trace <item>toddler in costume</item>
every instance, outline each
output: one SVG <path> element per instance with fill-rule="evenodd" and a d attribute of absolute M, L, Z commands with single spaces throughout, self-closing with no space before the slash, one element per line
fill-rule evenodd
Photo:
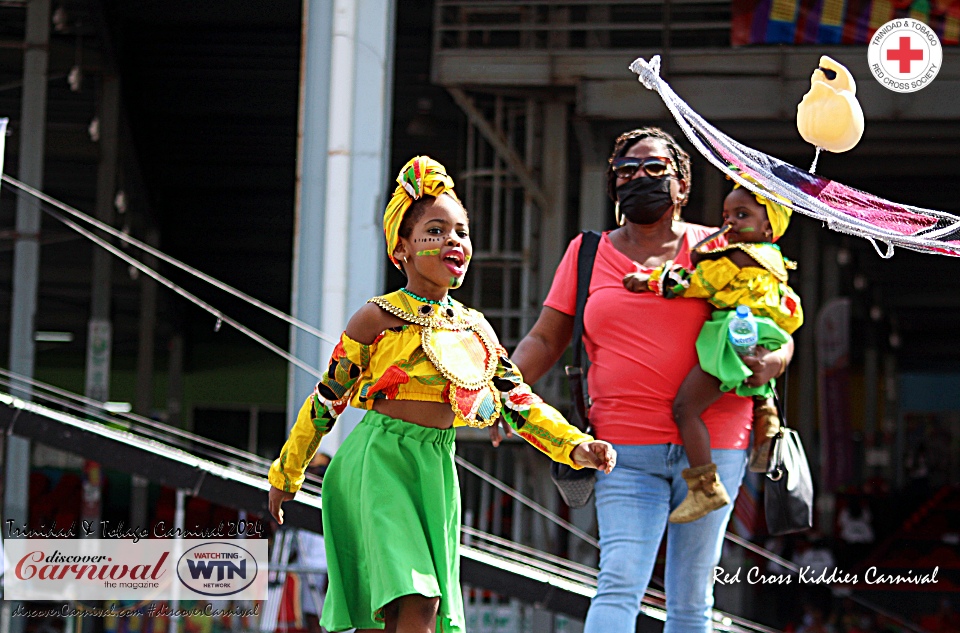
<path fill-rule="evenodd" d="M 734 349 L 728 338 L 729 325 L 739 304 L 749 307 L 757 322 L 759 338 L 757 345 L 772 351 L 780 349 L 804 320 L 799 298 L 787 284 L 787 268 L 795 267 L 784 259 L 776 242 L 786 230 L 792 210 L 785 202 L 755 194 L 737 184 L 725 199 L 723 215 L 728 245 L 708 250 L 701 248 L 690 254 L 696 269 L 688 271 L 669 262 L 649 273 L 639 272 L 626 276 L 624 285 L 634 292 L 653 291 L 667 297 L 705 298 L 717 309 L 703 327 L 696 343 L 699 361 L 682 383 L 674 402 L 673 412 L 690 464 L 682 473 L 689 487 L 687 498 L 670 514 L 669 521 L 679 523 L 693 521 L 731 502 L 718 476 L 711 457 L 709 432 L 699 415 L 726 391 L 735 390 L 738 395 L 754 397 L 754 441 L 749 464 L 751 472 L 767 471 L 771 441 L 781 427 L 772 398 L 775 380 L 754 388 L 743 383 L 752 373 Z M 780 376 L 786 368 L 786 357 L 780 352 Z"/>
<path fill-rule="evenodd" d="M 440 163 L 421 155 L 405 164 L 383 219 L 389 258 L 407 276 L 406 288 L 370 300 L 349 320 L 321 381 L 302 407 L 288 439 L 269 471 L 271 515 L 282 524 L 282 502 L 292 499 L 304 481 L 304 471 L 325 435 L 348 404 L 368 412 L 339 448 L 326 471 L 323 484 L 323 528 L 328 566 L 328 588 L 320 624 L 329 631 L 370 630 L 463 632 L 465 625 L 459 580 L 460 496 L 454 457 L 454 426 L 487 427 L 503 415 L 520 436 L 553 459 L 577 468 L 590 467 L 611 472 L 617 456 L 612 446 L 579 431 L 529 389 L 482 314 L 451 299 L 447 290 L 461 286 L 472 252 L 466 211 L 453 190 L 454 183 Z"/>

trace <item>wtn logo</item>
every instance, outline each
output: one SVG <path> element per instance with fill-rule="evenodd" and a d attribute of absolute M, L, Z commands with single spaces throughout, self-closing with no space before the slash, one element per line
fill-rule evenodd
<path fill-rule="evenodd" d="M 207 596 L 222 597 L 239 594 L 254 584 L 258 577 L 259 563 L 256 557 L 248 550 L 231 542 L 210 542 L 197 545 L 189 549 L 177 560 L 177 575 L 181 583 L 195 593 Z M 266 560 L 266 548 L 262 548 L 261 560 Z"/>
<path fill-rule="evenodd" d="M 195 580 L 202 578 L 210 581 L 214 571 L 216 570 L 216 581 L 221 581 L 225 578 L 233 580 L 237 575 L 243 579 L 247 579 L 247 560 L 241 560 L 239 565 L 231 561 L 189 560 L 186 561 L 192 579 Z"/>

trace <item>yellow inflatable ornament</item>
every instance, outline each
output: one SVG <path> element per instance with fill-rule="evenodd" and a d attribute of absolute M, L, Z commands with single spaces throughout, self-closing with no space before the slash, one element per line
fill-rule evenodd
<path fill-rule="evenodd" d="M 797 109 L 797 127 L 800 134 L 805 140 L 818 148 L 833 152 L 845 152 L 856 146 L 862 136 L 864 128 L 864 116 L 860 105 L 855 97 L 856 87 L 854 78 L 844 66 L 827 56 L 821 56 L 819 66 L 811 76 L 811 88 L 804 96 Z"/>

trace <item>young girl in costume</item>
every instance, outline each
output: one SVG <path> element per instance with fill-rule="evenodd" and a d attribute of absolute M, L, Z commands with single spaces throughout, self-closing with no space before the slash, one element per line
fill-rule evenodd
<path fill-rule="evenodd" d="M 590 467 L 610 472 L 617 458 L 613 447 L 580 432 L 528 388 L 482 314 L 450 298 L 447 290 L 461 286 L 472 252 L 467 215 L 443 166 L 428 157 L 415 157 L 405 165 L 383 219 L 389 258 L 408 278 L 404 289 L 372 299 L 352 317 L 332 354 L 326 374 L 301 409 L 291 433 L 269 473 L 271 515 L 282 524 L 281 503 L 292 498 L 303 482 L 303 472 L 324 436 L 348 404 L 368 410 L 360 424 L 346 438 L 326 471 L 323 488 L 323 527 L 328 563 L 329 585 L 320 625 L 332 631 L 367 630 L 463 632 L 465 627 L 459 580 L 460 495 L 454 458 L 454 426 L 487 427 L 503 415 L 520 436 L 553 459 L 577 468 Z"/>
<path fill-rule="evenodd" d="M 708 250 L 701 248 L 690 255 L 696 269 L 690 272 L 669 262 L 647 274 L 642 271 L 626 276 L 623 284 L 633 292 L 652 291 L 667 297 L 706 298 L 716 309 L 711 320 L 704 324 L 696 344 L 700 365 L 692 368 L 682 384 L 674 401 L 673 412 L 691 466 L 682 473 L 688 485 L 688 497 L 669 515 L 669 522 L 680 523 L 693 521 L 731 502 L 727 492 L 717 476 L 710 449 L 710 437 L 700 415 L 725 392 L 734 389 L 738 395 L 754 397 L 754 441 L 749 463 L 751 472 L 763 472 L 767 470 L 771 440 L 779 430 L 779 422 L 772 399 L 774 380 L 755 388 L 743 383 L 752 373 L 729 342 L 728 330 L 738 305 L 748 306 L 758 322 L 758 345 L 772 351 L 780 348 L 804 321 L 799 298 L 787 284 L 787 267 L 794 267 L 784 259 L 776 242 L 786 230 L 793 209 L 778 201 L 755 194 L 737 184 L 725 199 L 723 215 L 728 245 Z M 786 360 L 781 351 L 780 376 L 786 368 Z"/>

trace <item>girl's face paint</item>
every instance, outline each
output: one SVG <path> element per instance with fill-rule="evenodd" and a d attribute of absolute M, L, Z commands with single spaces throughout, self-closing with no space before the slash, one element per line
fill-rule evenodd
<path fill-rule="evenodd" d="M 749 242 L 749 243 L 766 241 L 770 239 L 772 232 L 767 216 L 766 208 L 757 202 L 753 194 L 744 188 L 738 188 L 731 191 L 724 200 L 723 218 L 725 223 L 731 227 L 727 235 L 728 243 Z"/>
<path fill-rule="evenodd" d="M 408 278 L 407 289 L 421 296 L 437 300 L 442 298 L 448 289 L 462 286 L 468 262 L 472 254 L 472 245 L 470 241 L 466 213 L 460 204 L 448 196 L 441 196 L 430 204 L 407 238 L 400 238 L 400 245 L 395 253 L 402 260 L 403 256 L 409 256 L 409 261 L 403 266 Z M 423 242 L 433 242 L 429 247 Z M 419 249 L 412 245 L 421 244 Z"/>

